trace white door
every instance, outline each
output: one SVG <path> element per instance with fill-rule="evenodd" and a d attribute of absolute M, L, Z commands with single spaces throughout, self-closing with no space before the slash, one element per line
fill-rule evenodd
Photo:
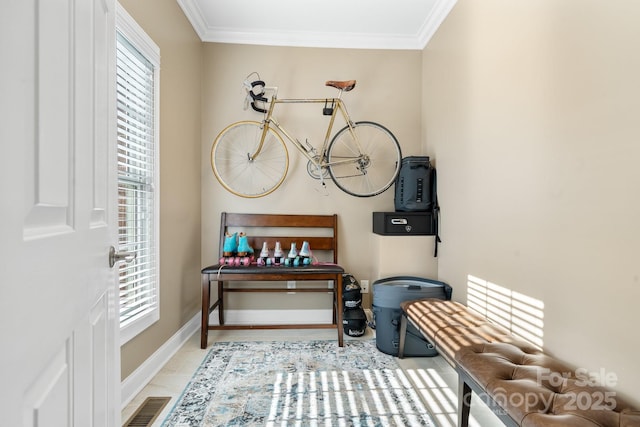
<path fill-rule="evenodd" d="M 114 95 L 114 0 L 2 0 L 0 7 L 0 139 L 1 147 L 0 192 L 0 426 L 111 427 L 120 425 L 120 376 L 116 274 L 108 265 L 109 246 L 117 243 L 116 210 Z"/>

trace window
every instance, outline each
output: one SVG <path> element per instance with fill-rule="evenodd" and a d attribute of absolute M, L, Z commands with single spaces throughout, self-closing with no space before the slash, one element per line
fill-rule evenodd
<path fill-rule="evenodd" d="M 159 319 L 159 247 L 158 243 L 159 205 L 158 178 L 159 174 L 158 155 L 159 150 L 158 135 L 159 49 L 122 7 L 118 6 L 116 39 L 116 74 L 118 181 L 118 216 L 119 250 L 137 253 L 136 259 L 129 263 L 120 263 L 119 270 L 121 344 L 125 343 Z"/>

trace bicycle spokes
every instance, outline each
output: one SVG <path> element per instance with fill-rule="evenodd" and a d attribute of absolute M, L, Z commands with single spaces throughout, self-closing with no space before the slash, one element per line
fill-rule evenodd
<path fill-rule="evenodd" d="M 242 197 L 261 197 L 274 191 L 281 184 L 285 177 L 288 169 L 288 154 L 282 138 L 270 128 L 262 142 L 263 129 L 260 122 L 239 122 L 229 126 L 221 133 L 213 144 L 211 156 L 212 167 L 216 177 L 227 190 Z"/>
<path fill-rule="evenodd" d="M 328 162 L 330 175 L 338 187 L 350 194 L 363 197 L 375 195 L 384 191 L 392 185 L 398 172 L 401 158 L 401 151 L 396 139 L 387 129 L 373 122 L 358 122 L 351 127 L 347 126 L 337 133 L 331 142 L 328 151 Z"/>
<path fill-rule="evenodd" d="M 344 178 L 361 176 L 367 173 L 366 171 L 370 164 L 370 162 L 365 160 L 364 156 L 355 158 L 353 157 L 345 157 L 333 156 L 329 168 L 334 170 L 334 178 Z"/>

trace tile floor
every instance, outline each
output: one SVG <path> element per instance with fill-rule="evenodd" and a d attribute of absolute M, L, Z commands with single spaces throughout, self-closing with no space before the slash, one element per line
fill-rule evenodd
<path fill-rule="evenodd" d="M 432 416 L 438 427 L 456 427 L 457 383 L 457 374 L 440 356 L 398 359 L 399 365 L 413 381 L 431 412 Z M 172 398 L 152 426 L 160 426 L 205 356 L 207 350 L 200 349 L 200 338 L 198 330 L 151 381 L 129 404 L 122 412 L 122 423 L 126 422 L 144 400 L 150 396 L 168 396 Z M 335 329 L 319 329 L 317 330 L 267 330 L 209 331 L 209 342 L 222 341 L 310 340 L 335 339 Z M 472 405 L 470 427 L 496 427 L 503 426 L 502 422 L 474 395 Z M 365 336 L 357 338 L 345 336 L 345 340 L 350 339 L 358 340 L 375 338 L 375 332 L 368 327 Z"/>

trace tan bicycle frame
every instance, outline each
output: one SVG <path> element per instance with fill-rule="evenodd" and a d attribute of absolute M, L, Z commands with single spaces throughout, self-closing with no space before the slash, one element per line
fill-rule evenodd
<path fill-rule="evenodd" d="M 271 99 L 266 117 L 262 120 L 263 128 L 260 142 L 255 152 L 250 156 L 250 160 L 255 159 L 261 152 L 268 130 L 272 125 L 283 135 L 313 164 L 320 167 L 325 167 L 333 165 L 351 163 L 358 161 L 362 158 L 362 149 L 353 128 L 353 123 L 346 109 L 346 104 L 341 100 L 342 90 L 337 98 L 309 99 L 277 99 L 277 88 L 265 88 L 265 90 L 273 90 L 274 94 Z M 276 104 L 283 104 L 285 103 L 324 103 L 334 105 L 333 111 L 328 126 L 318 159 L 313 157 L 300 141 L 290 135 L 282 125 L 277 120 L 273 115 Z M 359 157 L 345 160 L 330 162 L 326 162 L 326 151 L 331 135 L 338 110 L 340 111 L 359 150 Z"/>

